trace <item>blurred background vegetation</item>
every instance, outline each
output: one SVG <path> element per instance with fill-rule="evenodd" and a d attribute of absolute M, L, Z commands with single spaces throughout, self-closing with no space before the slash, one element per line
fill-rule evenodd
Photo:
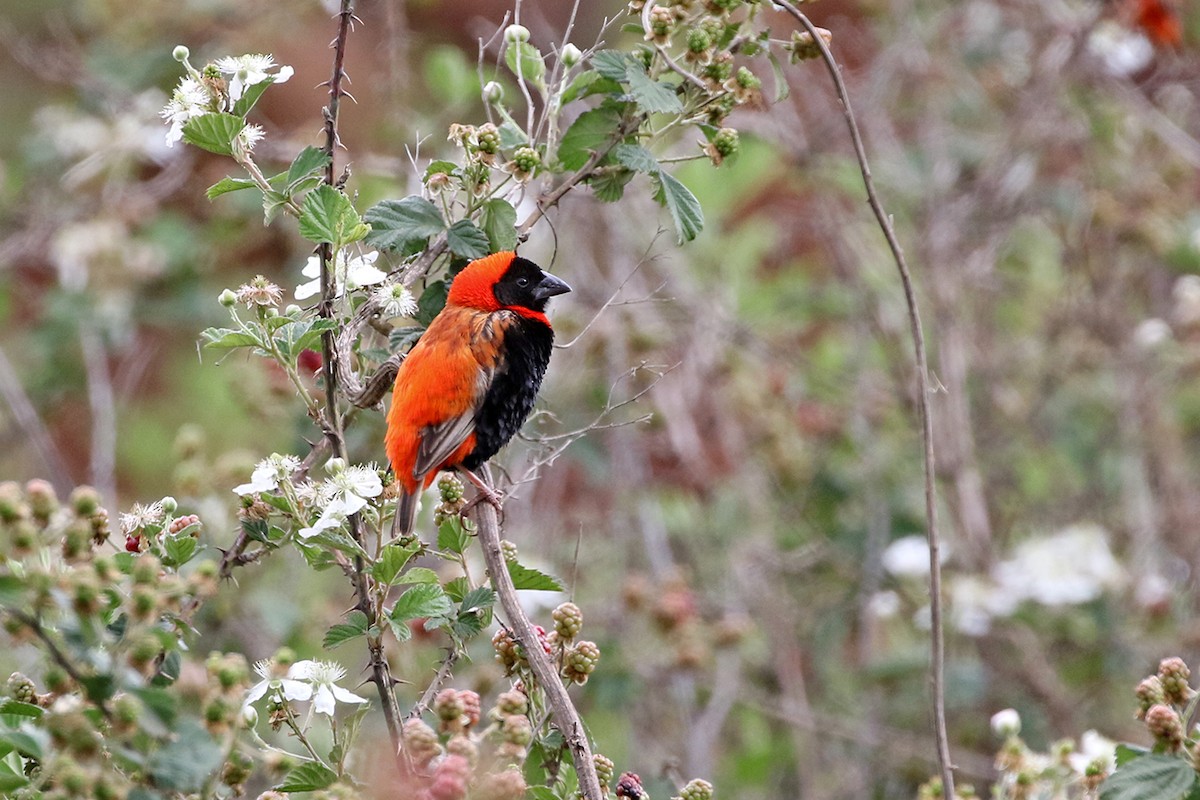
<path fill-rule="evenodd" d="M 679 250 L 644 185 L 613 206 L 575 192 L 521 251 L 569 280 L 576 290 L 553 310 L 564 349 L 557 352 L 531 436 L 573 430 L 664 374 L 644 397 L 605 420 L 651 420 L 597 430 L 574 445 L 507 505 L 506 536 L 568 580 L 605 658 L 579 702 L 602 751 L 664 798 L 671 774 L 709 777 L 727 798 L 906 798 L 934 770 L 927 683 L 921 469 L 903 301 L 820 64 L 784 67 L 790 95 L 761 61 L 766 103 L 729 119 L 742 132 L 742 153 L 718 169 L 701 160 L 677 172 L 701 200 L 709 223 L 699 240 Z M 985 786 L 992 769 L 991 713 L 1015 706 L 1034 745 L 1095 728 L 1108 737 L 1139 739 L 1131 687 L 1165 655 L 1200 656 L 1195 565 L 1200 564 L 1200 214 L 1196 209 L 1200 155 L 1200 12 L 1144 0 L 1031 0 L 944 2 L 824 0 L 808 13 L 832 35 L 864 127 L 877 181 L 915 269 L 939 390 L 933 399 L 950 605 L 948 715 L 961 780 Z M 267 51 L 297 72 L 259 105 L 271 137 L 255 153 L 284 165 L 303 145 L 319 143 L 331 7 L 260 0 L 2 0 L 0 104 L 7 131 L 0 144 L 0 477 L 97 485 L 113 510 L 169 493 L 203 516 L 217 542 L 235 529 L 233 488 L 267 452 L 300 452 L 317 436 L 283 378 L 258 359 L 197 357 L 197 331 L 223 319 L 215 295 L 261 273 L 292 292 L 309 250 L 285 225 L 262 226 L 252 197 L 203 198 L 226 165 L 191 148 L 166 149 L 157 112 L 180 73 L 170 49 L 186 43 L 199 63 L 221 55 Z M 362 0 L 347 65 L 357 103 L 343 109 L 342 135 L 360 205 L 417 191 L 423 164 L 443 151 L 448 124 L 481 121 L 477 51 L 512 9 L 506 0 Z M 348 586 L 327 572 L 325 585 L 294 586 L 294 553 L 244 570 L 200 620 L 203 645 L 264 657 L 285 643 L 308 655 L 349 602 Z M 543 50 L 559 43 L 571 4 L 529 0 L 521 18 Z M 393 672 L 424 687 L 445 643 L 433 638 L 404 651 Z M 383 460 L 381 418 L 363 414 L 350 435 L 356 461 Z M 576 39 L 588 46 L 623 4 L 584 2 Z M 501 677 L 484 642 L 457 682 L 485 691 Z M 519 472 L 534 444 L 514 445 L 500 461 Z M 7 670 L 30 656 L 19 649 L 0 658 Z M 778 14 L 772 32 L 787 40 L 792 23 Z M 635 38 L 615 25 L 603 35 L 610 43 Z"/>

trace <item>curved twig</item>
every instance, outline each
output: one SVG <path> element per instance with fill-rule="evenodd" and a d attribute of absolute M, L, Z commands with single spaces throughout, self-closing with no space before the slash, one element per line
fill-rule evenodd
<path fill-rule="evenodd" d="M 935 457 L 929 395 L 931 391 L 924 335 L 911 274 L 891 221 L 877 195 L 863 142 L 840 69 L 824 39 L 810 20 L 788 0 L 773 0 L 774 4 L 796 19 L 813 39 L 834 84 L 849 131 L 871 207 L 895 260 L 905 296 L 917 368 L 918 402 L 922 428 L 927 536 L 930 554 L 931 652 L 931 679 L 933 696 L 935 733 L 938 758 L 943 784 L 943 796 L 948 800 L 955 797 L 953 769 L 945 720 L 944 673 L 945 652 L 941 589 L 940 552 L 935 483 Z"/>

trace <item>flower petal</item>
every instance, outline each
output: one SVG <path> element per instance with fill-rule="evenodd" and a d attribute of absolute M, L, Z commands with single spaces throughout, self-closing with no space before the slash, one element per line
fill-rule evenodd
<path fill-rule="evenodd" d="M 339 701 L 345 703 L 365 703 L 370 702 L 365 698 L 361 697 L 339 686 L 331 684 L 330 687 L 335 698 Z"/>
<path fill-rule="evenodd" d="M 285 678 L 281 680 L 281 686 L 283 693 L 285 699 L 291 701 L 304 701 L 310 699 L 313 692 L 313 688 L 311 684 L 300 681 Z"/>
<path fill-rule="evenodd" d="M 328 685 L 323 684 L 317 687 L 313 702 L 313 708 L 316 713 L 332 716 L 335 709 L 335 698 Z"/>
<path fill-rule="evenodd" d="M 310 282 L 299 285 L 295 291 L 295 299 L 299 300 L 303 300 L 313 296 L 320 292 L 320 282 L 319 278 Z"/>
<path fill-rule="evenodd" d="M 270 684 L 270 680 L 263 680 L 251 687 L 248 691 L 244 701 L 244 705 L 249 705 L 254 703 L 261 699 L 265 695 Z"/>

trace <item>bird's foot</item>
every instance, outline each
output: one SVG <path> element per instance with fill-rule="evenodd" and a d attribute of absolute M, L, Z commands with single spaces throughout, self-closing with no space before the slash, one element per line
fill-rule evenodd
<path fill-rule="evenodd" d="M 486 483 L 472 471 L 459 467 L 459 471 L 466 475 L 477 490 L 476 496 L 466 503 L 459 514 L 465 516 L 469 511 L 482 502 L 486 502 L 493 506 L 503 519 L 503 495 Z"/>

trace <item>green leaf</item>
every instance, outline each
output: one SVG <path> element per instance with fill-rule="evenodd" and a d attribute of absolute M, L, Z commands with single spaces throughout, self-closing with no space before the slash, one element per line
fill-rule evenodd
<path fill-rule="evenodd" d="M 515 562 L 507 562 L 507 568 L 516 590 L 528 590 L 564 591 L 564 587 L 557 579 L 538 570 Z"/>
<path fill-rule="evenodd" d="M 636 68 L 644 71 L 644 66 L 632 56 L 625 52 L 614 50 L 602 50 L 595 53 L 591 59 L 592 68 L 603 77 L 616 81 L 626 81 L 630 68 Z"/>
<path fill-rule="evenodd" d="M 337 780 L 337 774 L 322 764 L 315 762 L 308 762 L 296 767 L 289 772 L 281 783 L 274 788 L 278 791 L 285 792 L 305 792 L 316 791 L 327 788 Z"/>
<path fill-rule="evenodd" d="M 532 800 L 558 800 L 558 797 L 553 790 L 545 786 L 535 786 L 527 789 L 527 796 Z"/>
<path fill-rule="evenodd" d="M 1115 749 L 1115 761 L 1118 768 L 1133 760 L 1149 753 L 1149 749 L 1136 745 L 1125 743 L 1119 743 Z"/>
<path fill-rule="evenodd" d="M 617 131 L 621 116 L 615 108 L 602 107 L 582 113 L 564 134 L 557 152 L 557 159 L 565 170 L 578 170 L 587 162 L 593 151 L 598 151 L 607 145 Z"/>
<path fill-rule="evenodd" d="M 1119 768 L 1101 784 L 1100 800 L 1180 800 L 1191 790 L 1196 780 L 1196 773 L 1187 761 L 1176 757 L 1160 754 L 1152 754 L 1138 758 Z"/>
<path fill-rule="evenodd" d="M 265 91 L 275 80 L 274 76 L 268 76 L 266 79 L 258 83 L 245 87 L 243 94 L 234 105 L 232 109 L 233 113 L 238 115 L 244 117 L 249 113 Z"/>
<path fill-rule="evenodd" d="M 427 182 L 432 176 L 441 174 L 450 175 L 454 175 L 459 172 L 458 166 L 455 162 L 446 160 L 434 160 L 426 169 L 423 176 L 423 181 Z"/>
<path fill-rule="evenodd" d="M 146 767 L 158 787 L 179 792 L 199 792 L 213 772 L 221 766 L 224 760 L 224 750 L 196 722 L 186 721 L 180 725 L 177 738 L 151 755 Z"/>
<path fill-rule="evenodd" d="M 440 579 L 436 572 L 431 569 L 424 567 L 412 567 L 397 579 L 396 583 L 401 585 L 408 584 L 435 584 L 439 583 Z"/>
<path fill-rule="evenodd" d="M 20 605 L 24 599 L 25 591 L 25 585 L 23 580 L 19 576 L 8 574 L 10 575 L 0 575 L 0 603 L 12 605 Z"/>
<path fill-rule="evenodd" d="M 304 179 L 320 172 L 330 163 L 330 157 L 324 150 L 311 146 L 307 146 L 298 154 L 289 167 L 287 174 L 287 183 L 289 187 L 293 186 Z"/>
<path fill-rule="evenodd" d="M 469 585 L 465 576 L 461 576 L 445 583 L 443 587 L 445 591 L 454 603 L 460 603 L 466 596 L 469 590 Z"/>
<path fill-rule="evenodd" d="M 45 732 L 37 729 L 37 736 L 24 731 L 0 731 L 0 742 L 7 745 L 23 755 L 39 760 L 43 759 L 45 752 L 45 745 L 49 743 Z"/>
<path fill-rule="evenodd" d="M 614 156 L 619 163 L 631 170 L 638 172 L 652 174 L 659 172 L 660 168 L 658 161 L 652 153 L 644 147 L 636 144 L 622 143 L 614 147 Z"/>
<path fill-rule="evenodd" d="M 42 718 L 45 710 L 34 704 L 23 702 L 9 698 L 0 703 L 0 715 L 7 715 L 25 717 L 36 719 Z"/>
<path fill-rule="evenodd" d="M 200 335 L 206 348 L 223 349 L 231 349 L 240 347 L 255 346 L 261 347 L 262 343 L 255 335 L 241 331 L 227 328 L 214 328 L 205 329 Z"/>
<path fill-rule="evenodd" d="M 785 99 L 789 96 L 790 88 L 784 70 L 778 57 L 774 52 L 768 52 L 768 59 L 772 69 L 775 92 L 772 104 L 778 103 Z"/>
<path fill-rule="evenodd" d="M 427 327 L 442 309 L 445 305 L 449 289 L 449 282 L 440 280 L 429 283 L 418 299 L 418 311 L 414 318 L 422 325 Z"/>
<path fill-rule="evenodd" d="M 253 180 L 225 177 L 207 189 L 206 194 L 207 199 L 212 200 L 221 195 L 238 190 L 252 188 L 256 188 L 257 184 Z"/>
<path fill-rule="evenodd" d="M 536 47 L 526 41 L 507 46 L 505 57 L 506 63 L 514 74 L 522 77 L 537 89 L 540 94 L 545 95 L 546 87 L 544 78 L 546 69 L 542 54 Z"/>
<path fill-rule="evenodd" d="M 232 142 L 245 126 L 245 121 L 242 117 L 224 113 L 210 113 L 189 119 L 182 127 L 184 141 L 207 151 L 222 155 L 232 155 Z"/>
<path fill-rule="evenodd" d="M 515 229 L 517 218 L 516 210 L 509 202 L 501 198 L 494 198 L 482 204 L 480 220 L 481 226 L 489 241 L 491 251 L 496 252 L 512 250 L 517 246 L 517 235 Z"/>
<path fill-rule="evenodd" d="M 368 618 L 361 610 L 354 609 L 347 616 L 347 622 L 333 625 L 327 631 L 323 639 L 322 645 L 324 649 L 331 649 L 345 642 L 366 634 L 368 629 Z"/>
<path fill-rule="evenodd" d="M 364 223 L 346 195 L 332 186 L 322 184 L 305 196 L 298 227 L 300 234 L 311 241 L 319 243 L 326 242 L 337 248 L 364 238 L 372 228 Z"/>
<path fill-rule="evenodd" d="M 182 531 L 176 534 L 170 534 L 165 537 L 163 542 L 166 556 L 163 561 L 164 566 L 176 568 L 188 562 L 198 550 L 199 542 L 188 533 Z"/>
<path fill-rule="evenodd" d="M 29 780 L 25 776 L 9 772 L 0 772 L 0 792 L 11 792 L 26 786 L 29 784 Z"/>
<path fill-rule="evenodd" d="M 636 173 L 626 169 L 610 171 L 593 177 L 588 183 L 597 199 L 603 202 L 615 202 L 621 199 L 624 194 L 625 186 L 632 180 Z"/>
<path fill-rule="evenodd" d="M 397 600 L 388 618 L 395 622 L 405 622 L 420 618 L 436 618 L 449 616 L 453 609 L 452 602 L 439 584 L 418 584 L 405 591 Z"/>
<path fill-rule="evenodd" d="M 383 547 L 376 562 L 372 568 L 372 574 L 380 582 L 387 585 L 393 584 L 402 569 L 415 554 L 417 549 L 417 545 L 403 546 L 393 543 Z"/>
<path fill-rule="evenodd" d="M 683 105 L 672 85 L 651 79 L 640 65 L 628 67 L 626 76 L 630 89 L 630 93 L 640 109 L 647 113 L 677 114 L 683 112 Z"/>
<path fill-rule="evenodd" d="M 702 229 L 704 223 L 702 210 L 697 199 L 681 182 L 668 173 L 662 172 L 657 174 L 662 198 L 669 210 L 675 225 L 679 245 L 693 240 Z"/>
<path fill-rule="evenodd" d="M 448 246 L 452 253 L 466 259 L 473 260 L 484 257 L 490 253 L 490 241 L 488 235 L 469 220 L 463 219 L 455 222 L 447 231 L 447 240 Z"/>
<path fill-rule="evenodd" d="M 334 330 L 337 326 L 336 321 L 327 319 L 313 319 L 287 322 L 278 329 L 273 336 L 273 340 L 282 354 L 286 357 L 294 359 L 304 350 L 315 347 L 325 331 Z"/>
<path fill-rule="evenodd" d="M 508 120 L 501 124 L 499 129 L 501 148 L 505 150 L 510 150 L 530 144 L 529 139 L 525 132 L 512 121 Z"/>
<path fill-rule="evenodd" d="M 372 227 L 366 239 L 367 243 L 377 248 L 411 254 L 424 248 L 429 238 L 443 231 L 446 227 L 440 211 L 433 203 L 421 197 L 414 195 L 398 200 L 385 200 L 365 211 L 364 218 Z"/>
<path fill-rule="evenodd" d="M 484 586 L 473 588 L 462 600 L 459 612 L 460 614 L 471 613 L 492 607 L 496 600 L 496 594 L 490 587 Z"/>
<path fill-rule="evenodd" d="M 388 337 L 388 344 L 390 352 L 395 352 L 405 350 L 415 343 L 425 331 L 425 327 L 421 326 L 403 326 L 401 327 L 393 328 Z"/>
<path fill-rule="evenodd" d="M 450 551 L 459 554 L 463 553 L 470 539 L 459 517 L 452 517 L 443 522 L 439 529 L 437 546 L 441 549 Z"/>
<path fill-rule="evenodd" d="M 602 76 L 597 70 L 588 70 L 576 76 L 564 92 L 561 101 L 562 105 L 596 94 L 620 94 L 622 90 L 617 80 Z M 624 72 L 622 69 L 621 76 L 618 80 L 624 78 Z"/>

